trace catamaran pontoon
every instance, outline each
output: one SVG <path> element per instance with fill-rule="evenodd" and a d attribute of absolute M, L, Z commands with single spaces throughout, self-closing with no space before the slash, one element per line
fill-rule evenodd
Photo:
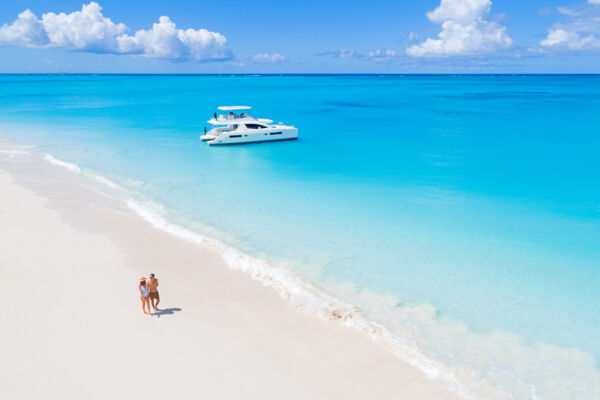
<path fill-rule="evenodd" d="M 212 119 L 207 121 L 209 124 L 217 126 L 199 137 L 201 140 L 206 141 L 210 145 L 238 144 L 260 142 L 288 140 L 294 140 L 298 138 L 298 129 L 293 126 L 289 126 L 281 124 L 273 124 L 273 121 L 268 119 L 258 119 L 244 112 L 237 114 L 233 111 L 247 110 L 251 108 L 247 106 L 220 106 L 218 110 L 229 112 L 228 114 L 219 114 L 215 113 Z"/>

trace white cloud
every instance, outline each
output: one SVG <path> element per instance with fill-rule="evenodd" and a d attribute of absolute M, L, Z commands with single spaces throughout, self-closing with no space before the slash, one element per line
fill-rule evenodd
<path fill-rule="evenodd" d="M 468 24 L 477 19 L 488 14 L 492 4 L 490 0 L 441 0 L 440 6 L 434 10 L 427 13 L 427 17 L 433 22 L 441 24 L 449 20 L 465 24 Z"/>
<path fill-rule="evenodd" d="M 345 48 L 345 49 L 338 50 L 332 51 L 326 51 L 320 52 L 315 55 L 319 56 L 330 56 L 338 58 L 351 58 L 356 56 L 356 54 L 354 50 Z"/>
<path fill-rule="evenodd" d="M 0 43 L 29 47 L 36 47 L 59 48 L 69 50 L 112 52 L 118 51 L 117 36 L 124 34 L 128 30 L 124 24 L 116 24 L 102 15 L 100 6 L 94 2 L 82 6 L 82 10 L 68 14 L 45 13 L 40 20 L 28 9 L 21 13 L 12 24 L 6 24 L 0 27 Z"/>
<path fill-rule="evenodd" d="M 49 39 L 43 25 L 31 11 L 28 9 L 18 15 L 18 18 L 10 25 L 6 24 L 0 27 L 0 43 L 8 43 L 20 46 L 39 47 L 49 44 Z"/>
<path fill-rule="evenodd" d="M 117 37 L 119 51 L 123 53 L 136 54 L 141 54 L 148 57 L 164 58 L 179 61 L 189 60 L 202 62 L 223 60 L 231 58 L 231 51 L 225 47 L 226 39 L 223 35 L 203 29 L 196 30 L 190 29 L 177 29 L 175 23 L 166 16 L 161 16 L 158 23 L 154 23 L 151 30 L 138 30 L 134 36 L 124 35 Z"/>
<path fill-rule="evenodd" d="M 600 6 L 600 0 L 588 0 L 589 5 L 581 5 L 573 8 L 563 7 L 558 8 L 559 13 L 563 15 L 564 20 L 560 23 L 556 23 L 549 29 L 546 37 L 539 42 L 543 50 L 550 51 L 576 51 L 600 49 Z"/>
<path fill-rule="evenodd" d="M 349 58 L 354 56 L 355 54 L 354 50 L 348 49 L 343 49 L 339 51 L 339 57 L 342 58 Z"/>
<path fill-rule="evenodd" d="M 386 49 L 378 49 L 374 51 L 369 51 L 366 56 L 362 56 L 361 58 L 367 60 L 379 63 L 384 62 L 388 62 L 396 59 L 397 55 L 394 50 Z"/>
<path fill-rule="evenodd" d="M 367 53 L 360 53 L 354 50 L 350 49 L 344 49 L 332 51 L 327 51 L 318 53 L 315 55 L 324 56 L 330 56 L 343 59 L 354 58 L 365 61 L 369 61 L 379 63 L 387 63 L 394 62 L 398 61 L 399 57 L 396 51 L 384 48 L 380 48 L 380 49 L 368 51 Z"/>
<path fill-rule="evenodd" d="M 231 58 L 231 52 L 226 46 L 226 39 L 223 35 L 203 29 L 177 29 L 174 23 L 166 16 L 160 17 L 159 22 L 154 24 L 151 30 L 139 30 L 133 36 L 127 35 L 128 27 L 122 23 L 116 24 L 102 15 L 99 3 L 91 2 L 82 6 L 82 10 L 66 14 L 45 13 L 39 20 L 29 9 L 22 12 L 12 24 L 6 24 L 0 27 L 0 43 L 26 47 L 63 49 L 73 51 L 84 51 L 100 53 L 127 54 L 137 54 L 149 57 L 162 58 L 174 61 L 194 61 L 201 62 L 227 60 Z"/>
<path fill-rule="evenodd" d="M 580 33 L 566 30 L 560 28 L 556 28 L 550 30 L 546 38 L 541 41 L 540 45 L 545 48 L 550 48 L 566 50 L 580 50 L 600 48 L 600 39 L 599 39 L 593 35 L 580 35 Z"/>
<path fill-rule="evenodd" d="M 499 50 L 510 48 L 513 43 L 512 39 L 507 35 L 505 27 L 497 23 L 486 20 L 489 14 L 492 4 L 491 0 L 441 0 L 440 6 L 426 15 L 431 21 L 443 25 L 438 39 L 429 38 L 422 43 L 411 46 L 406 49 L 406 54 L 413 57 L 437 57 L 480 54 L 493 52 Z"/>
<path fill-rule="evenodd" d="M 61 14 L 50 13 L 44 14 L 41 21 L 50 43 L 54 47 L 58 47 L 71 50 L 81 50 L 104 51 L 103 49 L 116 50 L 116 36 L 126 33 L 127 27 L 123 24 L 115 24 L 109 18 L 105 18 L 101 12 L 101 8 L 98 3 L 91 2 L 87 5 L 83 5 L 81 11 L 77 11 L 70 14 L 60 13 Z"/>
<path fill-rule="evenodd" d="M 266 53 L 260 53 L 252 57 L 252 61 L 256 63 L 267 64 L 275 64 L 284 62 L 286 60 L 285 56 L 282 55 L 277 53 L 270 54 Z"/>

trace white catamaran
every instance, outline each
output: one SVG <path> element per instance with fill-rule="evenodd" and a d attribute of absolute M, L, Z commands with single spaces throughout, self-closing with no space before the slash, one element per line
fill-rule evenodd
<path fill-rule="evenodd" d="M 234 111 L 248 110 L 252 107 L 244 106 L 219 106 L 219 110 L 227 112 L 219 115 L 215 112 L 213 118 L 207 121 L 210 124 L 216 126 L 207 132 L 205 127 L 205 134 L 199 137 L 201 140 L 206 141 L 210 145 L 242 144 L 248 143 L 289 140 L 296 140 L 298 137 L 298 129 L 293 126 L 289 126 L 281 124 L 273 124 L 272 120 L 260 118 L 258 119 L 245 112 L 237 114 Z"/>

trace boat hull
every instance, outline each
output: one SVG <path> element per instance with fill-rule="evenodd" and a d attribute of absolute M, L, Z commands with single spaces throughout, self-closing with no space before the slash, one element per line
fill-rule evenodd
<path fill-rule="evenodd" d="M 299 139 L 296 136 L 295 138 L 291 138 L 273 139 L 269 140 L 253 141 L 233 142 L 223 143 L 213 143 L 207 142 L 209 145 L 214 146 L 222 146 L 233 145 L 254 144 L 263 143 L 267 142 L 284 141 L 291 141 Z"/>
<path fill-rule="evenodd" d="M 262 130 L 255 132 L 237 132 L 228 134 L 224 134 L 214 139 L 207 142 L 210 145 L 228 145 L 243 144 L 267 142 L 279 141 L 298 140 L 298 129 L 294 128 L 279 128 L 277 129 L 271 129 L 266 132 Z"/>

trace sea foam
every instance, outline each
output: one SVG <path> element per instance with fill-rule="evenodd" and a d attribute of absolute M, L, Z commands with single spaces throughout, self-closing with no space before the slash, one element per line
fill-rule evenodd
<path fill-rule="evenodd" d="M 104 177 L 99 175 L 95 175 L 94 178 L 96 181 L 113 189 L 116 189 L 121 187 L 114 182 Z"/>
<path fill-rule="evenodd" d="M 43 158 L 50 163 L 54 165 L 59 166 L 68 170 L 75 173 L 81 173 L 81 171 L 80 167 L 76 164 L 68 162 L 58 159 L 53 156 L 49 154 L 45 154 Z"/>

